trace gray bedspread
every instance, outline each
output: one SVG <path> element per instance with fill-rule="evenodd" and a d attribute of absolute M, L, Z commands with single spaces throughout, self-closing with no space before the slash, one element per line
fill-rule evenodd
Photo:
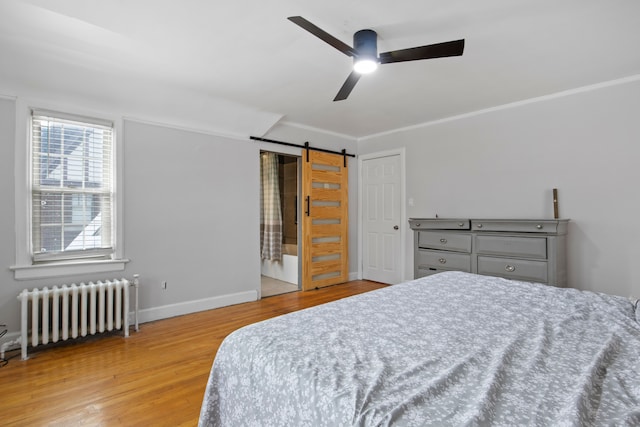
<path fill-rule="evenodd" d="M 485 425 L 508 426 L 635 426 L 640 425 L 640 326 L 636 319 L 635 304 L 625 298 L 456 272 L 434 275 L 260 322 L 235 331 L 224 340 L 214 361 L 201 409 L 200 426 L 444 426 Z"/>

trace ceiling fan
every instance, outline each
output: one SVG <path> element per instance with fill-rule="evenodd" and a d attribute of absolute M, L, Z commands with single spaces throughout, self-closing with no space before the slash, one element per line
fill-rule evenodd
<path fill-rule="evenodd" d="M 337 94 L 333 101 L 339 101 L 347 98 L 362 75 L 374 71 L 378 64 L 382 64 L 462 55 L 464 50 L 464 39 L 416 47 L 386 52 L 377 54 L 377 33 L 369 29 L 364 29 L 356 32 L 353 37 L 353 47 L 350 46 L 321 29 L 301 16 L 292 16 L 287 19 L 324 41 L 338 50 L 354 59 L 354 68 Z"/>

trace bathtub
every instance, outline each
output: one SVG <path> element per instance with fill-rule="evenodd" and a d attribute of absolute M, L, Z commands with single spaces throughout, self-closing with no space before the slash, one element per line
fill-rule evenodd
<path fill-rule="evenodd" d="M 284 244 L 282 250 L 282 262 L 278 262 L 269 260 L 262 260 L 261 269 L 261 275 L 298 285 L 298 265 L 297 244 Z"/>

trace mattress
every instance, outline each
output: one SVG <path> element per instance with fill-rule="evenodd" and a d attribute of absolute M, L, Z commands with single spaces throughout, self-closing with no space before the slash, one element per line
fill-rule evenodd
<path fill-rule="evenodd" d="M 412 426 L 513 425 L 558 426 L 640 425 L 640 326 L 636 318 L 636 303 L 622 297 L 458 272 L 447 272 L 392 286 L 260 322 L 235 331 L 223 341 L 214 360 L 203 401 L 199 422 L 200 426 Z"/>

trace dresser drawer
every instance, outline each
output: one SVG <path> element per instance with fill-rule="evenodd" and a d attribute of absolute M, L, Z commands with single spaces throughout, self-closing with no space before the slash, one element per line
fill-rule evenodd
<path fill-rule="evenodd" d="M 449 219 L 435 218 L 409 218 L 410 227 L 415 230 L 423 229 L 436 230 L 434 229 L 450 230 L 470 230 L 470 219 L 457 219 L 453 218 Z"/>
<path fill-rule="evenodd" d="M 547 283 L 547 270 L 548 266 L 546 261 L 525 260 L 482 256 L 478 256 L 477 261 L 477 274 L 497 276 L 519 280 Z"/>
<path fill-rule="evenodd" d="M 418 246 L 421 248 L 427 248 L 451 251 L 464 252 L 471 253 L 471 244 L 472 238 L 471 234 L 460 233 L 441 231 L 420 231 Z"/>
<path fill-rule="evenodd" d="M 476 231 L 487 231 L 510 232 L 543 233 L 557 233 L 559 226 L 559 220 L 503 220 L 487 219 L 485 220 L 471 220 L 471 228 Z"/>
<path fill-rule="evenodd" d="M 475 235 L 475 250 L 478 254 L 495 255 L 501 255 L 513 257 L 520 257 L 540 259 L 547 259 L 547 239 L 544 237 L 527 237 L 507 236 L 485 235 Z"/>
<path fill-rule="evenodd" d="M 419 249 L 418 254 L 417 267 L 423 270 L 427 270 L 430 268 L 434 268 L 444 270 L 454 270 L 467 272 L 471 272 L 471 256 L 468 254 L 440 251 L 432 251 Z"/>

